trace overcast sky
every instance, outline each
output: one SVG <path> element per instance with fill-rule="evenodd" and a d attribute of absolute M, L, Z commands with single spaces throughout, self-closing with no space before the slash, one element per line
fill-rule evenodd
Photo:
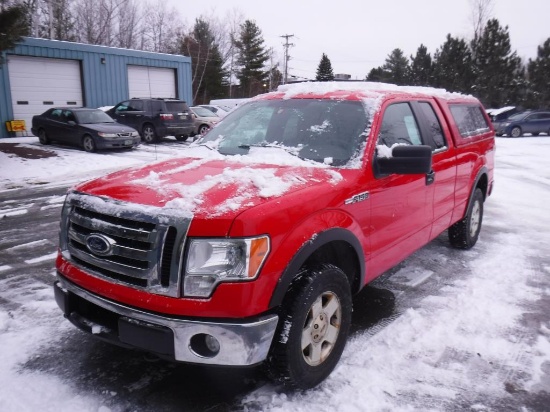
<path fill-rule="evenodd" d="M 415 53 L 420 44 L 424 44 L 432 55 L 444 42 L 447 34 L 471 39 L 473 30 L 471 0 L 335 0 L 331 1 L 323 0 L 202 0 L 193 2 L 178 0 L 169 0 L 179 10 L 188 28 L 200 15 L 222 17 L 232 10 L 238 10 L 247 19 L 254 20 L 261 30 L 267 47 L 273 47 L 282 69 L 284 52 L 282 35 L 295 35 L 288 40 L 295 45 L 290 50 L 289 75 L 313 78 L 323 52 L 331 61 L 334 73 L 345 73 L 361 80 L 372 68 L 382 65 L 390 52 L 396 48 L 401 48 L 407 56 Z M 536 56 L 537 47 L 550 37 L 550 0 L 493 0 L 493 17 L 497 18 L 502 26 L 508 25 L 513 49 L 525 60 Z"/>

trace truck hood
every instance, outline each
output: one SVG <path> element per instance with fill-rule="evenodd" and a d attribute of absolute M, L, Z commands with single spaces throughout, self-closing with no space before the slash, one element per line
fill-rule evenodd
<path fill-rule="evenodd" d="M 342 175 L 336 170 L 324 167 L 287 165 L 283 166 L 267 164 L 252 164 L 235 161 L 225 157 L 216 159 L 188 158 L 178 158 L 149 165 L 144 167 L 124 170 L 82 184 L 75 188 L 78 192 L 115 199 L 121 201 L 176 210 L 181 214 L 192 216 L 196 219 L 207 219 L 218 218 L 222 221 L 231 221 L 243 210 L 277 198 L 291 192 L 297 191 L 313 185 L 334 185 L 342 180 Z"/>

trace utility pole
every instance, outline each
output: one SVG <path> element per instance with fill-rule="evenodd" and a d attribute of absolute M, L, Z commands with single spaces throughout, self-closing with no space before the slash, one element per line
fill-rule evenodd
<path fill-rule="evenodd" d="M 289 43 L 289 38 L 295 37 L 292 33 L 291 35 L 286 34 L 279 37 L 285 38 L 284 49 L 285 47 L 284 60 L 284 71 L 283 84 L 286 84 L 288 76 L 288 62 L 290 59 L 289 51 L 289 47 L 291 47 L 295 45 L 291 43 Z"/>

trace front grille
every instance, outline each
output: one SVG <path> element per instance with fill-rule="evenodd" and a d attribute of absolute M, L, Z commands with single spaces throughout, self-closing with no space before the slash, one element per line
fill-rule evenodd
<path fill-rule="evenodd" d="M 117 137 L 124 138 L 132 137 L 132 136 L 131 132 L 126 132 L 124 133 L 117 133 Z"/>
<path fill-rule="evenodd" d="M 92 275 L 152 292 L 169 296 L 179 296 L 182 252 L 190 220 L 190 216 L 182 216 L 158 207 L 149 207 L 120 202 L 105 198 L 96 197 L 72 192 L 68 195 L 63 211 L 60 241 L 62 251 L 73 263 Z M 99 239 L 100 245 L 106 250 L 94 248 L 92 238 Z"/>

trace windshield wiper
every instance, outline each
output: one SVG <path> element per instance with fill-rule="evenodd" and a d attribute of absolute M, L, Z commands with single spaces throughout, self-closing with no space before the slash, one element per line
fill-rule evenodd
<path fill-rule="evenodd" d="M 239 144 L 237 147 L 241 149 L 250 149 L 251 147 L 272 148 L 276 148 L 281 149 L 288 153 L 301 159 L 304 159 L 298 155 L 294 149 L 289 147 L 283 146 L 274 143 L 270 143 L 264 142 L 263 143 L 249 144 Z"/>

